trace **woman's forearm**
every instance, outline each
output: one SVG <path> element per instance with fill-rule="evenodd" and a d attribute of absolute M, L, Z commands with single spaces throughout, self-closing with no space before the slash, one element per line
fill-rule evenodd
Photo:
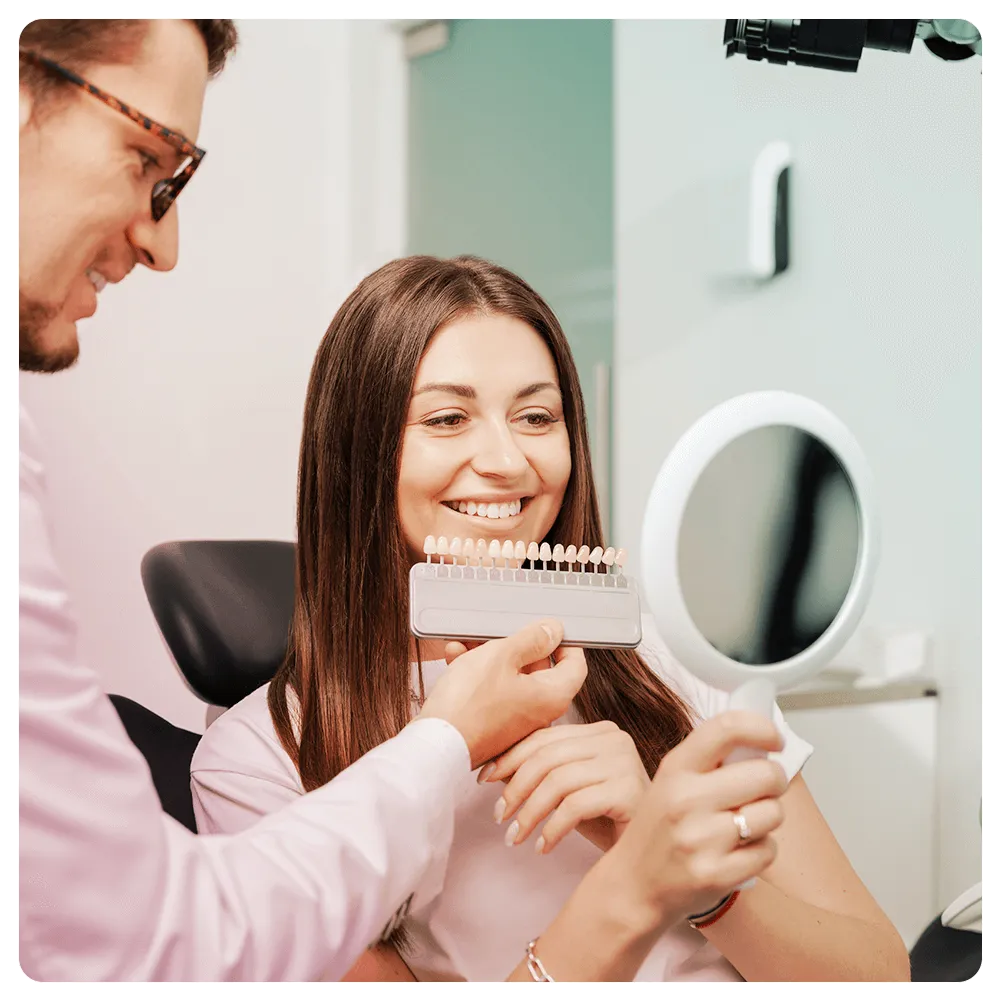
<path fill-rule="evenodd" d="M 744 892 L 724 917 L 702 932 L 747 981 L 908 981 L 910 976 L 909 957 L 897 932 L 888 922 L 878 924 L 839 914 L 801 901 L 789 896 L 760 877 L 753 888 Z"/>
<path fill-rule="evenodd" d="M 630 892 L 627 873 L 617 872 L 614 854 L 606 855 L 589 871 L 551 925 L 538 936 L 534 950 L 537 957 L 554 981 L 631 981 L 663 929 L 663 918 Z M 531 981 L 526 959 L 512 972 L 507 981 Z"/>

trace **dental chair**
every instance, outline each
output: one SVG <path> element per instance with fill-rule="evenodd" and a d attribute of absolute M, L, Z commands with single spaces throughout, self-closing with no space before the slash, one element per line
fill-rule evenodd
<path fill-rule="evenodd" d="M 166 645 L 187 687 L 209 707 L 208 719 L 236 703 L 272 678 L 284 658 L 294 599 L 294 543 L 274 541 L 181 541 L 157 545 L 142 558 L 141 573 L 146 595 Z M 172 725 L 153 711 L 118 694 L 109 696 L 130 738 L 146 759 L 164 811 L 192 830 L 196 830 L 190 786 L 190 764 L 200 736 Z"/>

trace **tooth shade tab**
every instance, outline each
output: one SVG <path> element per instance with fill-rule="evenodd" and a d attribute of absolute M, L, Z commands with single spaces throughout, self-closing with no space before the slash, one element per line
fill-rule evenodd
<path fill-rule="evenodd" d="M 503 542 L 501 553 L 502 557 L 506 561 L 514 558 L 514 549 L 513 542 L 508 539 Z"/>
<path fill-rule="evenodd" d="M 494 560 L 494 561 L 500 557 L 501 547 L 499 540 L 494 539 L 489 543 L 488 553 L 490 558 Z"/>
<path fill-rule="evenodd" d="M 585 570 L 586 564 L 589 558 L 590 552 L 589 546 L 583 545 L 578 549 L 577 560 L 581 567 L 581 572 Z"/>
<path fill-rule="evenodd" d="M 514 547 L 514 559 L 522 563 L 526 557 L 526 549 L 524 541 L 518 540 Z"/>
<path fill-rule="evenodd" d="M 462 541 L 459 537 L 454 537 L 450 545 L 449 550 L 450 555 L 456 558 L 462 554 Z"/>
<path fill-rule="evenodd" d="M 553 561 L 554 561 L 557 567 L 564 561 L 564 548 L 562 544 L 556 544 L 553 548 L 551 553 Z"/>
<path fill-rule="evenodd" d="M 527 557 L 532 563 L 539 559 L 539 548 L 537 542 L 532 542 L 528 545 L 526 553 Z"/>
<path fill-rule="evenodd" d="M 615 564 L 620 570 L 624 565 L 626 560 L 627 554 L 626 550 L 624 548 L 620 548 L 616 551 L 615 558 Z"/>
<path fill-rule="evenodd" d="M 600 564 L 603 556 L 603 547 L 597 546 L 592 550 L 588 561 L 594 566 L 595 571 Z"/>
<path fill-rule="evenodd" d="M 607 547 L 604 551 L 602 562 L 604 566 L 609 568 L 614 564 L 615 556 L 615 550 L 613 547 Z"/>
<path fill-rule="evenodd" d="M 480 538 L 476 543 L 476 555 L 481 566 L 483 560 L 487 557 L 488 551 L 488 547 L 486 541 Z"/>
<path fill-rule="evenodd" d="M 576 561 L 577 553 L 577 549 L 575 545 L 569 545 L 565 551 L 565 555 L 566 561 L 571 568 Z"/>
<path fill-rule="evenodd" d="M 463 544 L 462 553 L 468 559 L 474 558 L 475 553 L 475 543 L 473 539 L 467 538 Z"/>
<path fill-rule="evenodd" d="M 547 542 L 543 542 L 539 548 L 539 559 L 545 564 L 551 560 L 551 550 L 550 546 Z"/>
<path fill-rule="evenodd" d="M 428 535 L 425 539 L 423 550 L 428 557 L 427 561 L 431 563 L 431 556 L 435 554 L 437 549 L 436 542 L 433 536 Z"/>

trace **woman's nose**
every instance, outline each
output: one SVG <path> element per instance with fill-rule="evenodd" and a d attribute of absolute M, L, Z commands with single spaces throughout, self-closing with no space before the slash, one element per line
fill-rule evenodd
<path fill-rule="evenodd" d="M 485 427 L 479 438 L 471 467 L 480 475 L 493 477 L 514 478 L 522 474 L 528 467 L 527 459 L 511 432 L 506 420 L 494 422 Z"/>

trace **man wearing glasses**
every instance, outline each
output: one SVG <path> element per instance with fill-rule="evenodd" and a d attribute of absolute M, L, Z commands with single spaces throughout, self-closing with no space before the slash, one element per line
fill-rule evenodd
<path fill-rule="evenodd" d="M 34 979 L 87 980 L 311 979 L 342 976 L 414 892 L 417 902 L 436 891 L 452 837 L 455 803 L 470 770 L 564 712 L 586 675 L 581 651 L 559 654 L 555 668 L 525 676 L 520 669 L 552 653 L 562 635 L 557 622 L 469 652 L 438 682 L 416 721 L 328 784 L 237 837 L 198 837 L 163 815 L 145 762 L 129 741 L 96 676 L 77 657 L 75 620 L 49 541 L 40 450 L 32 427 L 22 410 L 20 438 L 20 958 L 23 971 Z M 20 368 L 53 373 L 74 364 L 79 351 L 76 322 L 94 314 L 104 284 L 123 280 L 137 264 L 166 272 L 177 264 L 178 240 L 176 200 L 206 154 L 196 144 L 207 80 L 221 70 L 237 39 L 232 20 L 100 21 L 33 21 L 21 33 L 19 52 L 20 171 L 19 298 Z"/>

